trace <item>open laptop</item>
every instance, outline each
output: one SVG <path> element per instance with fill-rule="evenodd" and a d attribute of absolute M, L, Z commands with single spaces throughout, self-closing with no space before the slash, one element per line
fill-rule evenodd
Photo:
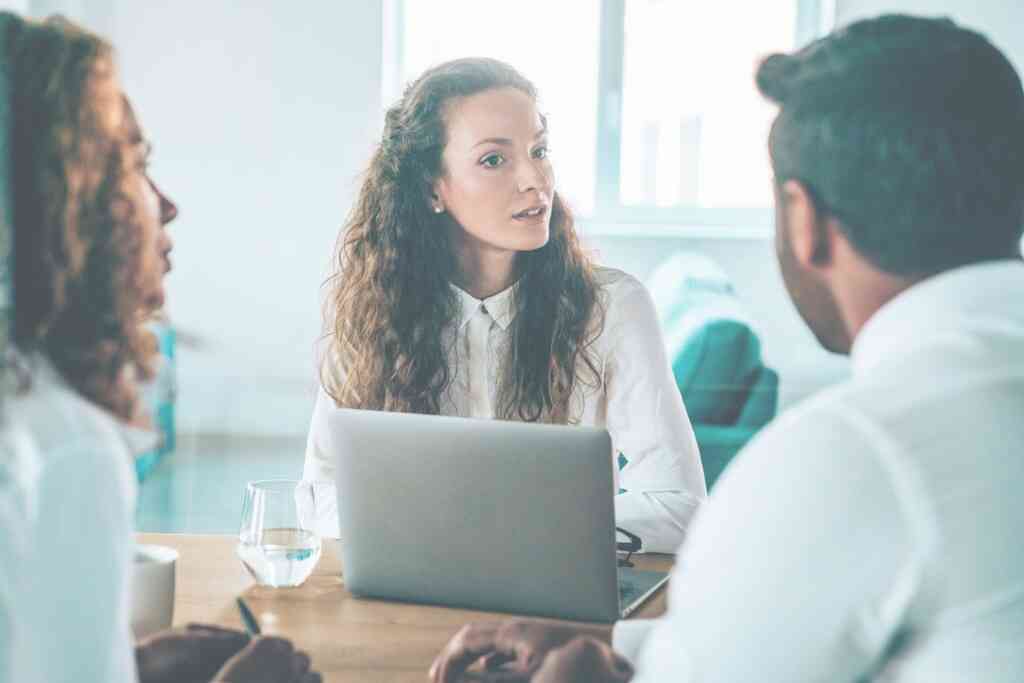
<path fill-rule="evenodd" d="M 643 572 L 617 566 L 611 441 L 604 429 L 342 409 L 330 412 L 329 445 L 337 460 L 336 486 L 345 584 L 354 595 L 577 620 L 611 622 L 632 612 L 668 579 L 663 572 Z"/>

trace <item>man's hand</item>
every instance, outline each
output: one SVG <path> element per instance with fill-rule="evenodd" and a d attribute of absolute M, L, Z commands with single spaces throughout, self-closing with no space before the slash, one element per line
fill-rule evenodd
<path fill-rule="evenodd" d="M 573 640 L 564 646 L 549 653 L 530 683 L 626 683 L 632 679 L 634 672 L 632 666 L 623 658 L 615 653 L 609 644 L 591 638 L 581 637 Z"/>
<path fill-rule="evenodd" d="M 244 648 L 249 641 L 249 637 L 243 632 L 208 625 L 190 624 L 185 629 L 164 631 L 148 637 L 136 646 L 135 653 L 140 683 L 207 683 L 227 660 Z"/>
<path fill-rule="evenodd" d="M 259 637 L 252 640 L 244 649 L 229 660 L 215 676 L 214 683 L 321 683 L 321 675 L 317 672 L 310 670 L 310 658 L 306 653 L 294 650 L 292 644 L 286 639 L 274 637 Z"/>
<path fill-rule="evenodd" d="M 455 683 L 462 679 L 468 668 L 482 658 L 486 668 L 493 676 L 482 676 L 483 680 L 527 680 L 541 665 L 547 654 L 581 635 L 610 640 L 610 627 L 584 627 L 537 621 L 513 620 L 511 621 L 470 624 L 462 628 L 450 641 L 435 660 L 429 671 L 430 680 L 434 683 Z"/>

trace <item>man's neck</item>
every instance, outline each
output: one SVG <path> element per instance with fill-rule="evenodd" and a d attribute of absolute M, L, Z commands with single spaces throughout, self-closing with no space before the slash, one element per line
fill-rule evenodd
<path fill-rule="evenodd" d="M 844 322 L 851 342 L 855 339 L 869 319 L 880 309 L 892 300 L 921 280 L 909 280 L 890 276 L 859 285 L 853 285 L 848 288 L 846 295 L 839 294 Z"/>
<path fill-rule="evenodd" d="M 836 242 L 834 256 L 837 261 L 832 280 L 832 292 L 846 335 L 843 352 L 848 353 L 855 339 L 869 319 L 883 306 L 924 278 L 902 276 L 883 271 L 865 259 L 844 241 Z"/>

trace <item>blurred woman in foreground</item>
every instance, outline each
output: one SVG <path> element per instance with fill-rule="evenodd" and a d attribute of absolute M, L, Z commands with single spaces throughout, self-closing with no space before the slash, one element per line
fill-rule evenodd
<path fill-rule="evenodd" d="M 170 269 L 171 242 L 164 227 L 178 215 L 176 207 L 149 178 L 146 166 L 148 146 L 119 83 L 110 45 L 59 17 L 38 23 L 0 12 L 0 142 L 0 226 L 12 263 L 13 312 L 7 311 L 0 468 L 0 680 L 63 682 L 251 681 L 284 682 L 320 680 L 309 668 L 309 658 L 277 638 L 251 640 L 240 632 L 201 626 L 156 635 L 133 648 L 129 628 L 134 509 L 136 492 L 133 455 L 152 446 L 152 432 L 140 398 L 139 383 L 152 377 L 157 347 L 142 325 L 164 301 L 163 277 Z"/>

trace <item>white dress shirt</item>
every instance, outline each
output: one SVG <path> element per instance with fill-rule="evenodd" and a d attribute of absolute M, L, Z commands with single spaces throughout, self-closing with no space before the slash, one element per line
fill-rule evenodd
<path fill-rule="evenodd" d="M 953 681 L 1024 681 L 1024 319 L 1024 261 L 1004 261 L 958 269 L 921 282 L 885 305 L 865 324 L 852 349 L 853 378 L 792 410 L 755 438 L 726 472 L 692 526 L 670 588 L 668 613 L 652 622 L 619 622 L 613 644 L 637 665 L 636 683 L 668 681 L 851 681 L 864 679 L 905 683 Z"/>
<path fill-rule="evenodd" d="M 622 452 L 629 462 L 618 475 L 617 486 L 625 491 L 616 497 L 617 524 L 642 538 L 644 551 L 673 552 L 679 545 L 695 511 L 706 496 L 706 487 L 693 430 L 671 372 L 653 302 L 645 287 L 633 277 L 611 268 L 597 268 L 600 296 L 606 311 L 603 331 L 591 347 L 597 360 L 600 386 L 588 388 L 578 385 L 572 400 L 573 416 L 579 424 L 608 428 L 613 444 L 612 459 Z M 442 398 L 441 415 L 494 418 L 499 401 L 498 390 L 509 348 L 515 286 L 483 301 L 456 288 L 461 305 L 461 318 L 451 327 L 446 341 L 453 378 Z M 338 536 L 336 502 L 333 487 L 335 464 L 326 446 L 327 415 L 336 405 L 321 387 L 311 422 L 303 478 L 316 483 L 320 529 L 324 535 Z"/>
<path fill-rule="evenodd" d="M 132 454 L 152 444 L 152 435 L 127 427 L 71 389 L 47 361 L 37 355 L 28 361 L 32 386 L 26 393 L 4 396 L 0 451 L 0 681 L 63 683 L 126 683 L 137 680 L 130 625 L 130 587 L 133 547 L 133 518 L 136 490 Z"/>

